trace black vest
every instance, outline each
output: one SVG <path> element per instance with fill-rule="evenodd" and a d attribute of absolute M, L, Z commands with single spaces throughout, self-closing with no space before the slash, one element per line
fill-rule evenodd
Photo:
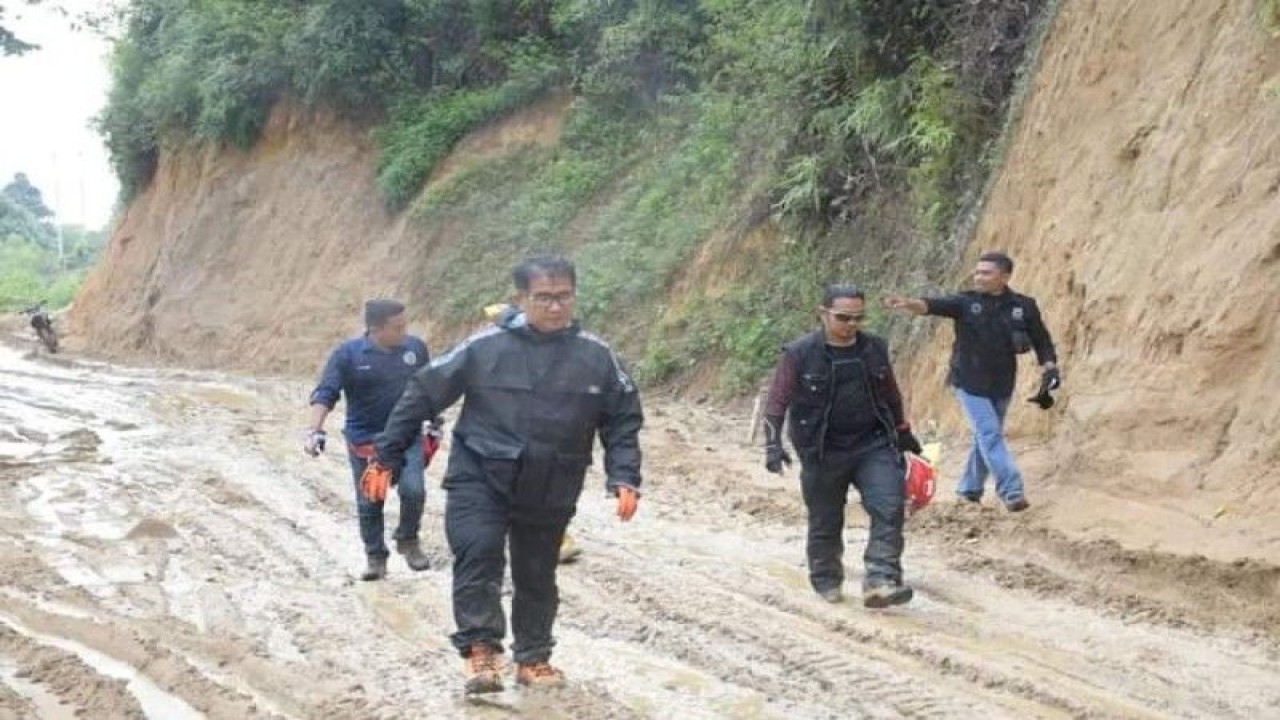
<path fill-rule="evenodd" d="M 800 452 L 817 451 L 820 457 L 824 449 L 832 408 L 839 396 L 861 396 L 870 400 L 865 410 L 875 419 L 888 437 L 893 437 L 894 428 L 891 411 L 885 398 L 884 386 L 891 372 L 887 344 L 880 338 L 865 332 L 859 333 L 858 348 L 859 370 L 852 382 L 861 382 L 864 387 L 843 395 L 835 381 L 836 371 L 825 341 L 825 334 L 820 330 L 786 345 L 783 350 L 796 358 L 797 377 L 788 412 L 789 436 L 794 447 Z"/>

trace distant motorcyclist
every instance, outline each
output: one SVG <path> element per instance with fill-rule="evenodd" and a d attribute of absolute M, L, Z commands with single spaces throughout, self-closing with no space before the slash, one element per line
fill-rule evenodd
<path fill-rule="evenodd" d="M 51 353 L 57 353 L 58 343 L 51 316 L 44 308 L 44 300 L 24 309 L 23 314 L 30 316 L 29 324 L 41 341 Z"/>

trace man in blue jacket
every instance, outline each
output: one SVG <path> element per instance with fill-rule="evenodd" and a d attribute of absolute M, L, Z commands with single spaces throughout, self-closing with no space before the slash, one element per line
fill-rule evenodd
<path fill-rule="evenodd" d="M 367 498 L 360 490 L 359 482 L 368 462 L 374 456 L 373 439 L 383 428 L 412 374 L 429 362 L 428 348 L 421 339 L 407 334 L 404 305 L 394 300 L 369 300 L 365 306 L 366 332 L 362 336 L 342 342 L 331 354 L 311 398 L 311 423 L 304 450 L 314 457 L 324 450 L 327 438 L 324 428 L 325 420 L 341 397 L 346 397 L 347 409 L 344 433 L 355 487 L 360 530 L 367 558 L 367 567 L 360 579 L 370 581 L 385 577 L 389 552 L 384 539 L 383 501 Z M 412 570 L 420 571 L 429 568 L 429 560 L 422 550 L 418 537 L 425 499 L 424 460 L 422 452 L 407 452 L 396 468 L 396 483 L 400 499 L 400 520 L 394 535 L 398 551 Z M 420 426 L 411 439 L 420 443 Z"/>

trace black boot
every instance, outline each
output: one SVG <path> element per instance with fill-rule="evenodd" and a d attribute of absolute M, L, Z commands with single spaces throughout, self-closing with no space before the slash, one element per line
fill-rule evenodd
<path fill-rule="evenodd" d="M 385 578 L 387 569 L 387 558 L 383 555 L 369 555 L 367 558 L 367 566 L 364 572 L 361 576 L 361 581 L 375 581 Z"/>
<path fill-rule="evenodd" d="M 907 603 L 913 598 L 913 590 L 910 586 L 897 582 L 893 582 L 866 587 L 863 591 L 863 603 L 865 607 L 878 609 Z"/>
<path fill-rule="evenodd" d="M 402 540 L 397 541 L 397 550 L 404 558 L 408 566 L 415 571 L 423 571 L 430 568 L 430 559 L 422 550 L 420 543 L 418 539 Z"/>

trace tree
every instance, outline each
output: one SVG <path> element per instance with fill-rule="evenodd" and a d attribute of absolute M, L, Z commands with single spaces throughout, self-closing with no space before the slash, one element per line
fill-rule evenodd
<path fill-rule="evenodd" d="M 5 6 L 0 3 L 0 56 L 14 56 L 21 55 L 32 50 L 38 49 L 38 46 L 24 41 L 20 39 L 10 30 L 5 25 Z"/>
<path fill-rule="evenodd" d="M 2 189 L 0 193 L 25 209 L 38 219 L 52 217 L 55 213 L 44 204 L 41 191 L 32 184 L 25 173 L 19 172 L 14 175 L 13 180 Z"/>
<path fill-rule="evenodd" d="M 25 173 L 15 173 L 14 179 L 0 190 L 0 240 L 15 236 L 51 249 L 56 243 L 56 231 L 48 219 L 55 214 L 44 203 L 40 190 L 30 183 Z"/>
<path fill-rule="evenodd" d="M 108 2 L 101 2 L 95 9 L 81 12 L 74 16 L 60 3 L 52 2 L 45 5 L 66 18 L 73 30 L 89 29 L 98 32 L 104 32 L 110 24 L 121 12 L 120 2 L 115 0 Z M 19 56 L 31 51 L 40 49 L 39 45 L 27 42 L 17 37 L 15 33 L 6 26 L 5 21 L 6 8 L 4 3 L 0 3 L 0 57 Z M 22 0 L 27 5 L 40 5 L 44 0 Z"/>

